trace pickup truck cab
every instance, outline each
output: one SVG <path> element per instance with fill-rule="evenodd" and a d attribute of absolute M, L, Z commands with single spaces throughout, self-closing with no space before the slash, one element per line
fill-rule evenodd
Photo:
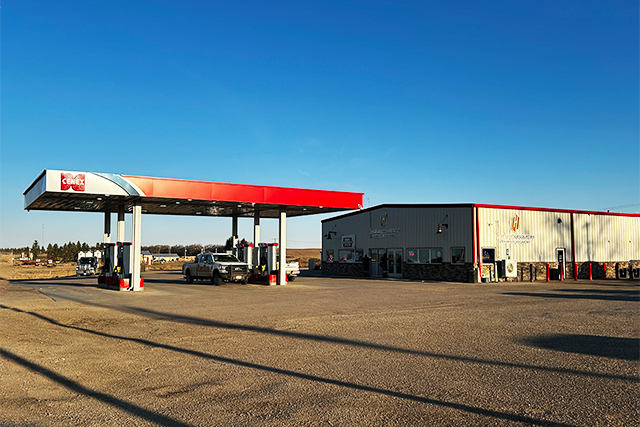
<path fill-rule="evenodd" d="M 78 265 L 76 269 L 76 275 L 81 276 L 93 275 L 97 273 L 98 269 L 98 262 L 96 257 L 81 257 L 78 262 Z"/>
<path fill-rule="evenodd" d="M 225 282 L 239 282 L 245 284 L 249 281 L 250 271 L 248 264 L 240 261 L 232 254 L 221 253 L 221 254 L 207 252 L 197 255 L 194 263 L 184 263 L 182 268 L 183 274 L 187 283 L 193 283 L 194 280 L 210 280 L 212 284 L 219 285 Z"/>

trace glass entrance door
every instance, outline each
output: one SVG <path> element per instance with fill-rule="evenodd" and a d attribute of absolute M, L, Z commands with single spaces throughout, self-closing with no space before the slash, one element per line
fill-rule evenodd
<path fill-rule="evenodd" d="M 387 251 L 388 261 L 388 273 L 389 277 L 402 277 L 402 259 L 403 249 L 390 249 Z"/>
<path fill-rule="evenodd" d="M 371 254 L 370 271 L 371 276 L 382 276 L 382 269 L 380 263 L 380 259 L 386 251 L 385 249 L 380 249 L 376 248 L 371 250 Z"/>

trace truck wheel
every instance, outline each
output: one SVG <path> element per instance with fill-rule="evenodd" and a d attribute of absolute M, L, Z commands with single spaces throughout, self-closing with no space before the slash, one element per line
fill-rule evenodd
<path fill-rule="evenodd" d="M 249 281 L 249 277 L 246 278 L 241 281 L 241 282 L 243 285 L 247 285 Z"/>
<path fill-rule="evenodd" d="M 296 276 L 290 275 L 287 276 L 287 281 L 289 282 L 293 282 L 295 280 Z"/>
<path fill-rule="evenodd" d="M 189 284 L 193 283 L 193 278 L 189 270 L 187 270 L 186 275 L 186 282 Z"/>
<path fill-rule="evenodd" d="M 213 274 L 211 281 L 214 286 L 220 286 L 222 282 L 222 279 L 219 273 L 220 272 L 215 271 Z"/>

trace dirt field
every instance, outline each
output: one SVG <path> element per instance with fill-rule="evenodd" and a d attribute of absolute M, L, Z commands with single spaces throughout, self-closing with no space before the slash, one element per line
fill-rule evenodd
<path fill-rule="evenodd" d="M 34 279 L 45 279 L 50 278 L 75 276 L 76 263 L 67 263 L 63 265 L 58 265 L 54 267 L 38 266 L 29 265 L 25 266 L 21 265 L 12 265 L 10 254 L 4 253 L 0 253 L 0 278 L 7 280 Z M 307 268 L 309 258 L 320 258 L 320 249 L 287 249 L 287 261 L 298 261 L 301 268 Z M 173 261 L 175 262 L 156 263 L 142 267 L 146 271 L 180 271 L 184 261 Z"/>
<path fill-rule="evenodd" d="M 27 265 L 13 265 L 10 254 L 6 253 L 0 253 L 0 279 L 12 280 L 27 279 L 38 279 L 75 276 L 76 263 L 67 263 L 63 265 L 58 265 L 54 267 Z"/>
<path fill-rule="evenodd" d="M 95 287 L 95 278 L 0 281 L 0 426 L 215 426 L 638 426 L 640 314 L 637 283 L 624 281 L 504 284 L 425 283 L 396 280 L 337 279 L 304 276 L 286 286 L 185 284 L 179 272 L 146 272 L 144 293 L 115 292 Z"/>
<path fill-rule="evenodd" d="M 298 261 L 301 268 L 307 268 L 309 264 L 309 259 L 313 258 L 319 260 L 321 257 L 321 248 L 314 248 L 312 249 L 287 249 L 287 261 Z"/>

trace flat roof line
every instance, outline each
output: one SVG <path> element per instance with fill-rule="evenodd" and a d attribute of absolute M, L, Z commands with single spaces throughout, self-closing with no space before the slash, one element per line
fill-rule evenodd
<path fill-rule="evenodd" d="M 575 210 L 550 208 L 532 207 L 488 204 L 466 203 L 461 203 L 457 204 L 382 204 L 359 210 L 355 212 L 350 212 L 321 220 L 322 223 L 378 209 L 387 208 L 470 208 L 474 207 L 481 208 L 523 210 L 548 212 L 569 213 L 616 216 L 635 217 L 640 217 L 640 213 L 605 212 L 601 211 Z"/>

